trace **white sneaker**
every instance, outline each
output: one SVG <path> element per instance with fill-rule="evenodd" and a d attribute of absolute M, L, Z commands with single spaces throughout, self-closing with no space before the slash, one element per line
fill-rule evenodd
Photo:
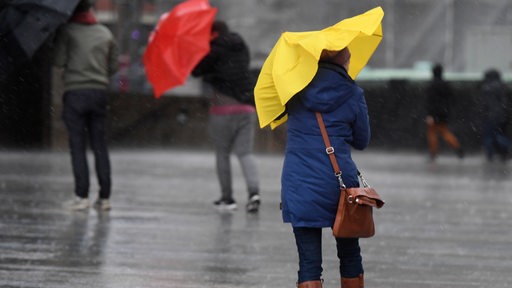
<path fill-rule="evenodd" d="M 110 203 L 108 199 L 97 199 L 94 205 L 95 208 L 100 210 L 107 211 L 111 209 L 111 207 Z"/>
<path fill-rule="evenodd" d="M 255 213 L 258 212 L 261 201 L 259 194 L 255 194 L 250 197 L 248 202 L 246 206 L 247 212 L 251 213 Z"/>
<path fill-rule="evenodd" d="M 220 199 L 216 201 L 215 200 L 214 204 L 217 209 L 221 211 L 233 211 L 237 209 L 237 205 L 235 201 L 233 199 L 227 200 Z"/>
<path fill-rule="evenodd" d="M 69 203 L 68 208 L 75 211 L 79 211 L 88 209 L 89 205 L 89 202 L 88 198 L 86 198 L 76 197 L 76 199 Z"/>

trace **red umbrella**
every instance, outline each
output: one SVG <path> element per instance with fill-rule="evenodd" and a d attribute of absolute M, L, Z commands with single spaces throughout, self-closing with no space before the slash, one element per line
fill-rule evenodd
<path fill-rule="evenodd" d="M 177 5 L 169 12 L 162 15 L 154 30 L 149 37 L 149 42 L 145 52 L 143 59 L 147 77 L 153 88 L 155 97 L 158 98 L 165 92 L 174 87 L 184 84 L 191 72 L 194 68 L 210 50 L 210 41 L 211 27 L 214 20 L 217 8 L 212 8 L 207 0 L 187 0 Z"/>

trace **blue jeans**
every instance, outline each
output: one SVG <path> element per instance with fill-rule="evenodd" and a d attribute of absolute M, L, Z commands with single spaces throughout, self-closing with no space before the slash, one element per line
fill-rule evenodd
<path fill-rule="evenodd" d="M 293 227 L 298 251 L 299 260 L 298 283 L 309 281 L 320 280 L 322 273 L 322 228 Z M 337 255 L 340 261 L 339 269 L 340 271 L 340 277 L 347 278 L 354 278 L 363 273 L 362 258 L 359 243 L 359 238 L 336 238 L 337 248 Z"/>

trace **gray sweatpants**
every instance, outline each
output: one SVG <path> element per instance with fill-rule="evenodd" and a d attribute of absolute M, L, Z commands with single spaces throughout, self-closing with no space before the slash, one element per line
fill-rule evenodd
<path fill-rule="evenodd" d="M 209 114 L 209 132 L 214 144 L 216 153 L 216 168 L 221 190 L 221 195 L 222 199 L 233 199 L 232 178 L 230 158 L 230 154 L 233 153 L 238 157 L 248 190 L 249 197 L 253 194 L 259 193 L 259 184 L 258 171 L 255 159 L 252 153 L 256 120 L 256 113 L 237 114 L 221 115 Z"/>

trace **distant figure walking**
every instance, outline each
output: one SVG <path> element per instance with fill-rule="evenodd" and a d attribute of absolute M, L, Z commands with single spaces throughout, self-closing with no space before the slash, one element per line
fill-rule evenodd
<path fill-rule="evenodd" d="M 427 139 L 431 160 L 435 160 L 438 155 L 439 146 L 438 137 L 441 136 L 447 144 L 451 146 L 456 152 L 459 158 L 464 158 L 464 152 L 456 136 L 448 129 L 448 120 L 450 112 L 450 108 L 453 94 L 450 86 L 443 78 L 443 67 L 439 64 L 437 64 L 432 68 L 433 78 L 427 89 L 427 104 L 426 102 L 427 114 L 426 120 L 427 126 Z"/>
<path fill-rule="evenodd" d="M 209 123 L 209 132 L 215 146 L 216 158 L 216 168 L 221 190 L 221 198 L 214 202 L 215 206 L 223 210 L 235 210 L 237 206 L 233 196 L 230 154 L 233 153 L 238 157 L 248 190 L 248 200 L 246 206 L 247 211 L 252 213 L 258 211 L 260 203 L 258 172 L 256 161 L 253 155 L 254 134 L 257 120 L 253 93 L 254 86 L 249 71 L 250 56 L 248 47 L 240 35 L 229 30 L 228 26 L 222 21 L 215 21 L 212 26 L 211 50 L 196 67 L 191 74 L 196 77 L 200 77 L 214 89 L 210 98 Z"/>
<path fill-rule="evenodd" d="M 68 129 L 70 150 L 75 184 L 75 190 L 76 200 L 69 205 L 72 210 L 86 210 L 89 206 L 89 171 L 86 152 L 86 141 L 88 136 L 95 158 L 95 165 L 98 182 L 100 187 L 99 196 L 95 204 L 98 209 L 107 210 L 111 208 L 109 200 L 111 195 L 111 170 L 109 156 L 105 136 L 105 126 L 107 99 L 107 89 L 109 85 L 111 76 L 116 72 L 118 65 L 118 50 L 112 34 L 104 25 L 98 24 L 87 0 L 82 0 L 76 9 L 71 19 L 59 32 L 56 45 L 54 65 L 63 69 L 64 94 L 63 99 L 63 119 Z"/>
<path fill-rule="evenodd" d="M 492 161 L 496 152 L 500 154 L 502 160 L 507 160 L 511 151 L 511 141 L 505 134 L 505 130 L 507 122 L 507 110 L 508 100 L 507 89 L 505 85 L 501 80 L 501 74 L 496 70 L 492 69 L 485 72 L 483 81 L 480 90 L 480 100 L 482 112 L 483 130 L 482 140 L 486 155 L 488 161 Z"/>

